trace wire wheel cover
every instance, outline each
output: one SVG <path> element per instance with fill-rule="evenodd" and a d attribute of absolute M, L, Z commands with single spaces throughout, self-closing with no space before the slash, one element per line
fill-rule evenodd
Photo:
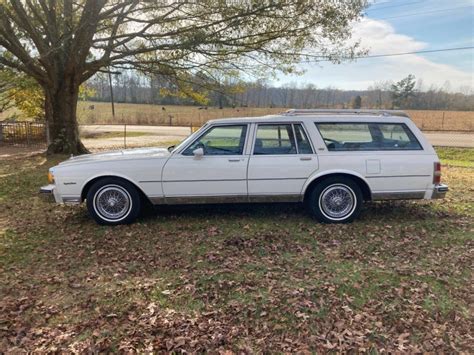
<path fill-rule="evenodd" d="M 119 220 L 127 216 L 131 208 L 132 203 L 130 194 L 123 187 L 116 185 L 106 185 L 97 192 L 94 198 L 94 207 L 98 214 L 104 219 L 114 221 Z"/>
<path fill-rule="evenodd" d="M 345 217 L 349 215 L 354 211 L 355 207 L 355 195 L 353 191 L 348 186 L 340 184 L 335 184 L 327 187 L 321 194 L 319 203 L 322 211 L 328 218 L 336 219 L 340 219 Z"/>

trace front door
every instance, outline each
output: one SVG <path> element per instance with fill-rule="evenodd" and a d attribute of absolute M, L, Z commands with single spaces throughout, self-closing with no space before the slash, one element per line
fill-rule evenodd
<path fill-rule="evenodd" d="M 300 200 L 303 185 L 311 174 L 318 169 L 318 160 L 313 151 L 311 144 L 301 123 L 289 124 L 274 123 L 276 124 L 257 124 L 254 145 L 250 159 L 248 173 L 248 188 L 250 201 L 265 199 L 265 198 L 285 201 Z"/>
<path fill-rule="evenodd" d="M 247 197 L 247 185 L 246 176 L 247 172 L 248 156 L 243 154 L 248 130 L 248 124 L 230 124 L 228 125 L 216 125 L 212 126 L 180 152 L 173 154 L 164 166 L 162 178 L 164 195 L 168 203 L 225 202 L 234 201 L 245 201 Z M 196 155 L 192 153 L 201 147 L 203 155 Z"/>

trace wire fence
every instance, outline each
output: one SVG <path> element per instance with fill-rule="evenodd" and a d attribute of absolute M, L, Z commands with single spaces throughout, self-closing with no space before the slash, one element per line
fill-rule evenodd
<path fill-rule="evenodd" d="M 136 112 L 121 116 L 114 121 L 104 120 L 106 122 L 96 123 L 102 120 L 100 114 L 86 124 L 79 125 L 80 135 L 86 147 L 93 151 L 98 151 L 150 146 L 166 146 L 175 144 L 181 141 L 198 128 L 209 119 L 222 117 L 249 116 L 263 115 L 262 111 L 247 108 L 242 110 L 232 112 L 200 110 L 196 112 L 153 112 L 142 113 Z M 425 133 L 432 145 L 458 147 L 474 147 L 474 112 L 434 111 L 407 111 L 414 123 Z M 46 148 L 47 144 L 46 124 L 35 122 L 16 122 L 0 121 L 0 146 Z"/>
<path fill-rule="evenodd" d="M 257 108 L 247 107 L 225 108 L 221 109 L 214 107 L 161 106 L 157 105 L 119 104 L 116 108 L 116 116 L 112 115 L 109 105 L 102 103 L 95 103 L 94 105 L 82 106 L 78 111 L 79 124 L 114 124 L 168 126 L 201 126 L 208 120 L 220 118 L 245 117 L 261 116 L 280 113 L 287 110 L 284 108 Z M 413 121 L 422 131 L 451 131 L 474 132 L 474 111 L 447 111 L 425 110 L 405 110 Z"/>
<path fill-rule="evenodd" d="M 46 128 L 43 123 L 29 122 L 0 122 L 0 146 L 36 147 L 46 147 L 47 143 Z"/>

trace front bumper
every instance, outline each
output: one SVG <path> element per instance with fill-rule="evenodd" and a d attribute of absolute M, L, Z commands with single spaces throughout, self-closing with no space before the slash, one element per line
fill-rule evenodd
<path fill-rule="evenodd" d="M 57 186 L 53 184 L 49 184 L 40 188 L 40 195 L 41 195 L 46 199 L 52 201 L 54 201 L 59 204 L 67 204 L 76 205 L 81 203 L 81 199 L 80 196 L 75 196 L 61 195 L 58 193 Z"/>
<path fill-rule="evenodd" d="M 53 184 L 49 184 L 51 185 L 47 185 L 40 188 L 40 193 L 45 194 L 53 194 L 54 188 L 55 190 L 55 185 Z"/>
<path fill-rule="evenodd" d="M 54 184 L 50 184 L 40 188 L 40 194 L 46 199 L 51 200 L 49 201 L 54 201 L 57 203 L 62 203 L 62 201 L 60 197 L 58 195 L 56 190 L 56 186 Z"/>
<path fill-rule="evenodd" d="M 434 199 L 440 199 L 444 198 L 449 189 L 448 185 L 442 184 L 438 184 L 440 185 L 435 185 L 433 191 L 431 198 Z"/>

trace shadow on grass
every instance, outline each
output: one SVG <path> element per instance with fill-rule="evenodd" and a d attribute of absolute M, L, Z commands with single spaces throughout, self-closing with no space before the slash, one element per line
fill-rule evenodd
<path fill-rule="evenodd" d="M 277 220 L 288 218 L 300 218 L 306 221 L 313 221 L 317 223 L 311 216 L 304 203 L 245 203 L 241 204 L 204 204 L 188 205 L 150 206 L 144 210 L 140 219 L 143 221 L 149 221 L 159 217 L 168 217 L 172 218 L 186 216 L 193 218 L 228 217 L 234 217 L 238 218 L 249 217 L 268 217 Z M 434 208 L 430 202 L 396 201 L 382 201 L 378 202 L 370 202 L 364 203 L 361 214 L 357 220 L 362 222 L 379 220 L 390 221 L 414 221 L 422 219 L 426 219 L 437 218 L 447 214 Z"/>

